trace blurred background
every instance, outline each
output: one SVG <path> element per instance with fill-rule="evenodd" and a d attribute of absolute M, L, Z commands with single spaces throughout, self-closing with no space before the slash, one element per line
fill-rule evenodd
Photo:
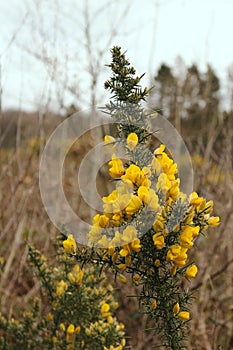
<path fill-rule="evenodd" d="M 215 214 L 221 216 L 221 225 L 207 233 L 207 239 L 199 238 L 193 251 L 193 257 L 199 265 L 199 274 L 190 287 L 194 292 L 192 318 L 188 349 L 233 349 L 233 252 L 232 234 L 233 222 L 232 205 L 233 195 L 233 50 L 231 45 L 233 4 L 232 0 L 147 0 L 103 0 L 99 1 L 89 0 L 11 0 L 0 3 L 1 36 L 0 41 L 0 204 L 0 253 L 1 275 L 0 287 L 1 309 L 5 315 L 20 314 L 34 296 L 39 294 L 39 285 L 28 272 L 25 239 L 31 241 L 47 255 L 51 249 L 51 242 L 58 232 L 48 218 L 40 197 L 38 181 L 39 161 L 46 141 L 58 124 L 75 112 L 79 112 L 80 123 L 90 123 L 90 115 L 94 118 L 98 108 L 108 102 L 109 95 L 104 89 L 104 81 L 111 75 L 107 65 L 111 60 L 110 48 L 115 45 L 121 46 L 139 74 L 147 73 L 141 82 L 146 86 L 153 87 L 145 108 L 160 108 L 163 115 L 171 121 L 184 139 L 192 157 L 195 180 L 194 188 L 198 193 L 215 202 Z M 88 222 L 92 214 L 90 209 L 82 199 L 77 184 L 77 174 L 80 162 L 84 156 L 93 146 L 96 134 L 101 141 L 105 129 L 88 133 L 71 147 L 65 163 L 64 188 L 70 204 L 75 212 Z M 127 286 L 117 290 L 120 300 L 119 316 L 126 325 L 129 349 L 152 349 L 158 340 L 149 332 L 145 333 L 146 319 L 139 311 L 135 301 L 126 297 L 138 292 Z M 97 179 L 97 186 L 101 194 L 106 194 L 110 189 L 106 169 L 101 169 Z"/>

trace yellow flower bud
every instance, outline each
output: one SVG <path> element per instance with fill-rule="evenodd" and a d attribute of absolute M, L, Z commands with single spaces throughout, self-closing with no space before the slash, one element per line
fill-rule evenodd
<path fill-rule="evenodd" d="M 112 176 L 110 177 L 116 178 L 121 177 L 125 172 L 125 170 L 123 164 L 121 160 L 117 158 L 115 154 L 112 155 L 112 160 L 108 163 L 110 167 L 109 172 L 109 174 Z"/>
<path fill-rule="evenodd" d="M 88 328 L 86 328 L 85 331 L 86 335 L 90 335 L 91 333 L 90 329 Z"/>
<path fill-rule="evenodd" d="M 67 329 L 67 333 L 70 335 L 74 334 L 75 330 L 75 328 L 73 324 L 70 324 Z"/>
<path fill-rule="evenodd" d="M 104 313 L 109 312 L 110 308 L 110 305 L 106 303 L 104 303 L 101 307 L 101 313 Z"/>
<path fill-rule="evenodd" d="M 173 312 L 176 313 L 178 313 L 180 309 L 179 303 L 176 303 L 173 308 Z"/>
<path fill-rule="evenodd" d="M 117 265 L 117 266 L 120 271 L 124 271 L 126 268 L 127 267 L 126 264 L 121 264 Z"/>
<path fill-rule="evenodd" d="M 115 262 L 117 261 L 118 257 L 118 252 L 115 252 L 112 256 L 112 261 Z"/>
<path fill-rule="evenodd" d="M 136 146 L 138 143 L 138 138 L 137 134 L 133 133 L 130 133 L 127 138 L 127 145 L 130 150 L 133 151 Z"/>
<path fill-rule="evenodd" d="M 131 244 L 132 251 L 133 249 L 135 252 L 139 252 L 141 248 L 140 239 L 138 239 L 138 238 L 134 240 Z"/>
<path fill-rule="evenodd" d="M 107 321 L 109 324 L 113 324 L 114 321 L 112 316 L 108 316 Z"/>
<path fill-rule="evenodd" d="M 165 244 L 164 240 L 164 236 L 160 233 L 157 233 L 153 235 L 153 239 L 154 245 L 155 245 L 157 249 L 161 249 L 163 248 Z"/>
<path fill-rule="evenodd" d="M 52 339 L 52 340 L 55 345 L 58 341 L 57 337 L 53 336 Z"/>
<path fill-rule="evenodd" d="M 149 191 L 147 187 L 145 186 L 140 186 L 138 189 L 137 194 L 138 192 L 138 197 L 145 203 L 147 202 L 149 194 Z"/>
<path fill-rule="evenodd" d="M 127 280 L 125 276 L 121 274 L 118 275 L 118 280 L 122 282 L 123 283 L 127 283 Z"/>
<path fill-rule="evenodd" d="M 198 271 L 198 269 L 196 265 L 194 264 L 190 266 L 189 266 L 186 271 L 185 276 L 188 278 L 195 278 Z"/>
<path fill-rule="evenodd" d="M 126 258 L 125 256 L 125 264 L 128 266 L 131 264 L 132 260 L 131 256 L 127 256 Z"/>
<path fill-rule="evenodd" d="M 58 282 L 57 283 L 56 288 L 56 292 L 57 296 L 62 296 L 68 288 L 68 284 L 62 280 Z"/>
<path fill-rule="evenodd" d="M 53 315 L 49 312 L 46 316 L 47 320 L 49 321 L 53 321 Z"/>
<path fill-rule="evenodd" d="M 153 310 L 157 308 L 157 301 L 155 299 L 152 304 L 152 308 Z"/>
<path fill-rule="evenodd" d="M 115 143 L 113 142 L 115 142 L 115 138 L 109 135 L 105 135 L 104 140 L 105 144 Z"/>
<path fill-rule="evenodd" d="M 136 283 L 137 282 L 140 280 L 140 275 L 136 273 L 133 277 L 133 279 Z"/>
<path fill-rule="evenodd" d="M 76 243 L 72 235 L 68 235 L 68 236 L 67 240 L 63 241 L 63 246 L 66 252 L 67 253 L 71 254 L 75 254 L 76 250 Z"/>
<path fill-rule="evenodd" d="M 171 268 L 171 275 L 174 276 L 176 274 L 177 268 L 178 267 L 174 266 Z"/>
<path fill-rule="evenodd" d="M 77 326 L 75 329 L 75 333 L 79 334 L 81 330 L 80 326 Z"/>
<path fill-rule="evenodd" d="M 60 330 L 65 331 L 65 327 L 64 323 L 60 323 L 60 327 L 59 325 L 60 329 Z"/>
<path fill-rule="evenodd" d="M 190 316 L 190 313 L 186 311 L 183 311 L 179 313 L 178 316 L 181 320 L 185 321 L 189 320 Z"/>
<path fill-rule="evenodd" d="M 208 225 L 210 226 L 214 226 L 212 227 L 217 226 L 220 224 L 220 219 L 217 215 L 217 217 L 212 216 L 214 217 L 210 217 L 208 220 Z"/>

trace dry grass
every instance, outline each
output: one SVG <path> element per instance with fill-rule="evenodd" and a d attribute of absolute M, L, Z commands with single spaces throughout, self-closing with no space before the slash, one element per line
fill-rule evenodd
<path fill-rule="evenodd" d="M 233 220 L 232 207 L 233 195 L 232 150 L 231 139 L 225 137 L 223 141 L 225 145 L 225 151 L 218 157 L 206 159 L 196 162 L 195 171 L 196 189 L 204 196 L 215 201 L 215 213 L 221 216 L 222 225 L 208 232 L 207 239 L 200 237 L 193 252 L 193 257 L 198 263 L 200 269 L 197 279 L 188 286 L 194 293 L 194 300 L 191 308 L 192 318 L 188 340 L 188 349 L 209 350 L 215 350 L 220 349 L 229 350 L 233 348 L 233 320 L 232 316 L 233 306 L 233 263 L 232 234 Z M 4 262 L 1 267 L 0 291 L 1 295 L 1 310 L 5 315 L 19 314 L 28 304 L 31 297 L 35 297 L 39 292 L 39 287 L 28 272 L 27 263 L 27 251 L 25 239 L 31 241 L 47 255 L 50 255 L 52 241 L 58 232 L 50 221 L 43 207 L 39 193 L 38 180 L 38 173 L 40 149 L 41 144 L 29 146 L 29 139 L 25 138 L 16 153 L 14 147 L 1 148 L 1 159 L 0 190 L 1 196 L 0 217 L 1 237 L 0 256 L 4 258 Z M 120 299 L 119 317 L 126 325 L 129 349 L 138 350 L 148 350 L 153 349 L 158 340 L 154 337 L 152 332 L 145 333 L 143 329 L 147 328 L 146 319 L 140 312 L 135 298 L 128 298 L 127 295 L 134 295 L 139 291 L 133 287 L 127 285 L 116 289 Z M 73 196 L 76 189 L 73 173 L 86 150 L 92 146 L 91 139 L 84 138 L 80 143 L 75 145 L 67 159 L 67 172 L 65 180 L 65 188 L 67 197 L 71 196 L 72 207 L 83 217 L 87 218 L 85 205 L 80 197 L 79 193 Z M 100 174 L 98 181 L 98 187 L 107 189 L 105 172 Z"/>

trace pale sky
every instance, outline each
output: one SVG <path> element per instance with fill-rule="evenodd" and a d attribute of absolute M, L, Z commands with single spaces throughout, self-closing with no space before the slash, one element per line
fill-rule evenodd
<path fill-rule="evenodd" d="M 88 92 L 90 84 L 88 53 L 86 42 L 88 33 L 84 31 L 86 25 L 84 5 L 88 3 L 92 60 L 94 67 L 100 51 L 104 54 L 98 72 L 101 72 L 97 82 L 98 94 L 98 102 L 102 103 L 105 99 L 103 84 L 109 73 L 108 69 L 103 66 L 110 61 L 109 49 L 114 45 L 120 45 L 127 52 L 127 56 L 135 67 L 138 74 L 147 73 L 144 84 L 148 85 L 150 76 L 156 72 L 161 62 L 165 62 L 173 67 L 176 65 L 176 57 L 181 56 L 186 64 L 196 63 L 203 71 L 209 62 L 221 78 L 223 87 L 226 79 L 227 68 L 233 64 L 233 49 L 232 45 L 233 23 L 233 0 L 102 0 L 98 1 L 92 0 L 10 0 L 6 1 L 0 0 L 0 21 L 1 25 L 0 46 L 0 52 L 2 95 L 2 108 L 24 108 L 32 110 L 47 104 L 55 109 L 59 105 L 58 100 L 66 105 L 73 102 L 83 107 L 87 107 L 90 99 Z M 83 91 L 78 97 L 73 97 L 67 92 L 63 91 L 65 85 Z M 57 89 L 52 81 L 52 76 L 59 80 Z M 111 38 L 110 33 L 113 27 L 117 34 Z M 41 61 L 40 57 L 46 60 L 46 65 Z M 56 61 L 56 71 L 52 68 Z M 55 97 L 50 101 L 50 95 Z"/>

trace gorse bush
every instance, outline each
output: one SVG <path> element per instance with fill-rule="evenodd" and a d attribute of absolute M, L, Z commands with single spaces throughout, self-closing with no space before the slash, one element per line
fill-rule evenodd
<path fill-rule="evenodd" d="M 198 270 L 196 263 L 189 258 L 190 252 L 198 236 L 206 234 L 208 228 L 219 224 L 219 217 L 210 216 L 213 210 L 213 201 L 207 201 L 195 192 L 186 194 L 181 191 L 178 165 L 174 161 L 165 145 L 161 144 L 151 152 L 155 130 L 150 130 L 151 118 L 156 118 L 157 111 L 149 112 L 144 109 L 143 104 L 149 94 L 149 90 L 140 86 L 141 77 L 136 76 L 136 72 L 118 46 L 111 50 L 113 62 L 109 65 L 113 74 L 104 86 L 112 95 L 110 101 L 102 111 L 110 115 L 117 128 L 117 135 L 105 135 L 105 150 L 111 151 L 111 159 L 109 163 L 109 176 L 116 186 L 112 192 L 102 198 L 103 210 L 95 215 L 88 234 L 89 247 L 77 246 L 72 234 L 68 234 L 61 245 L 61 240 L 56 242 L 56 261 L 49 263 L 45 256 L 31 245 L 28 246 L 28 261 L 42 287 L 41 297 L 33 301 L 29 309 L 19 318 L 7 318 L 0 314 L 0 348 L 6 350 L 35 350 L 43 349 L 70 350 L 74 349 L 99 350 L 120 350 L 127 347 L 123 326 L 114 315 L 118 305 L 114 298 L 114 288 L 107 281 L 104 269 L 109 269 L 121 283 L 132 283 L 138 290 L 137 297 L 141 308 L 148 316 L 148 328 L 160 336 L 161 342 L 156 346 L 174 350 L 186 348 L 185 340 L 187 336 L 188 323 L 191 319 L 190 306 L 193 296 L 190 290 L 190 280 L 196 277 Z"/>
<path fill-rule="evenodd" d="M 161 346 L 171 349 L 184 349 L 187 324 L 191 317 L 189 307 L 192 297 L 186 280 L 194 279 L 199 270 L 196 264 L 188 259 L 189 251 L 193 246 L 198 235 L 204 234 L 209 226 L 218 226 L 220 217 L 210 217 L 213 207 L 213 201 L 207 201 L 196 193 L 187 194 L 180 192 L 180 180 L 178 176 L 178 167 L 166 150 L 165 145 L 161 144 L 152 154 L 149 150 L 149 143 L 155 130 L 149 130 L 150 118 L 156 117 L 156 113 L 151 114 L 144 110 L 141 104 L 148 94 L 148 89 L 142 89 L 139 83 L 142 78 L 135 75 L 135 70 L 118 47 L 113 47 L 112 52 L 112 62 L 109 66 L 112 71 L 112 77 L 105 83 L 105 87 L 112 93 L 110 103 L 106 105 L 104 112 L 110 115 L 117 124 L 118 134 L 113 136 L 105 135 L 105 141 L 107 148 L 112 147 L 112 159 L 109 163 L 109 175 L 116 183 L 116 188 L 107 196 L 103 197 L 103 212 L 95 215 L 88 237 L 91 247 L 75 253 L 77 260 L 89 262 L 112 269 L 117 278 L 124 283 L 131 281 L 141 289 L 138 298 L 150 321 L 151 328 L 161 335 Z M 65 243 L 66 250 L 72 252 L 73 237 L 69 236 Z M 124 149 L 125 153 L 122 159 L 116 155 L 119 148 Z"/>
<path fill-rule="evenodd" d="M 43 298 L 34 300 L 30 309 L 24 313 L 20 319 L 7 319 L 1 315 L 0 318 L 0 348 L 6 350 L 11 350 L 15 349 L 20 350 L 50 349 L 65 350 L 79 349 L 100 350 L 122 350 L 125 343 L 124 336 L 124 325 L 118 322 L 114 316 L 114 312 L 118 306 L 113 296 L 113 288 L 110 284 L 106 283 L 106 278 L 104 274 L 100 275 L 100 269 L 96 266 L 82 268 L 75 261 L 71 253 L 67 255 L 59 242 L 57 256 L 58 264 L 55 266 L 50 266 L 44 256 L 37 250 L 29 245 L 29 262 L 42 286 Z"/>

